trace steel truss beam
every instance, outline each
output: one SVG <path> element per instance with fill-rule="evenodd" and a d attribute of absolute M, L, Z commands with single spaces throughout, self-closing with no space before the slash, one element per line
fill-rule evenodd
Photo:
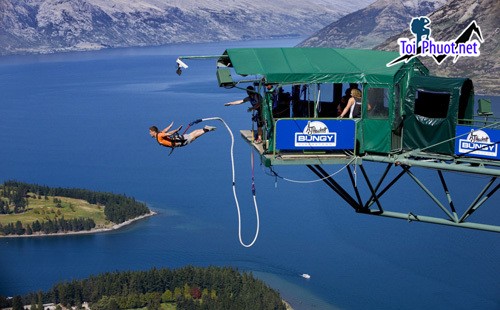
<path fill-rule="evenodd" d="M 374 187 L 362 163 L 358 166 L 362 173 L 365 182 L 370 192 L 370 196 L 364 203 L 360 194 L 356 179 L 349 165 L 347 169 L 355 197 L 350 194 L 337 182 L 319 165 L 308 165 L 306 166 L 319 177 L 336 193 L 356 211 L 356 212 L 371 215 L 402 219 L 413 222 L 421 222 L 495 232 L 500 232 L 500 226 L 496 225 L 491 225 L 467 221 L 471 216 L 475 212 L 489 199 L 493 196 L 500 187 L 500 185 L 497 181 L 497 176 L 492 176 L 488 183 L 483 187 L 476 198 L 471 203 L 460 217 L 456 209 L 445 179 L 441 170 L 437 170 L 438 176 L 447 200 L 447 205 L 443 204 L 425 184 L 416 176 L 411 172 L 411 166 L 403 164 L 395 165 L 388 163 L 384 172 Z M 404 213 L 384 210 L 380 198 L 399 181 L 403 175 L 407 175 L 419 186 L 422 191 L 428 195 L 437 207 L 441 210 L 443 217 L 420 215 L 412 212 Z M 388 174 L 392 167 L 399 167 L 403 170 L 390 180 L 388 180 Z M 384 187 L 381 185 L 386 181 L 389 183 Z"/>

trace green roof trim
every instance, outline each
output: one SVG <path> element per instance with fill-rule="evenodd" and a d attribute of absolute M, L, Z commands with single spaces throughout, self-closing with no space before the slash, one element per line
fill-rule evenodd
<path fill-rule="evenodd" d="M 248 75 L 261 75 L 265 77 L 267 82 L 272 83 L 290 84 L 297 83 L 360 83 L 393 84 L 396 73 L 403 67 L 408 65 L 424 67 L 417 58 L 413 58 L 408 64 L 400 63 L 390 67 L 385 65 L 401 55 L 396 52 L 391 52 L 371 50 L 324 48 L 295 48 L 243 48 L 227 49 L 224 53 L 227 57 L 220 57 L 219 63 L 233 67 L 236 73 L 243 76 Z"/>

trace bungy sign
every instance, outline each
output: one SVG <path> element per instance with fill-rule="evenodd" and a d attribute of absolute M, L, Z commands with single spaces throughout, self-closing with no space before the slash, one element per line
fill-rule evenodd
<path fill-rule="evenodd" d="M 312 119 L 281 119 L 276 122 L 276 149 L 281 150 L 354 150 L 355 144 L 355 133 L 356 123 L 354 120 Z"/>
<path fill-rule="evenodd" d="M 455 144 L 455 154 L 463 156 L 484 158 L 496 160 L 500 160 L 498 145 L 500 142 L 500 130 L 487 128 L 481 129 L 475 129 L 465 126 L 457 126 L 457 129 L 456 133 L 459 138 Z"/>

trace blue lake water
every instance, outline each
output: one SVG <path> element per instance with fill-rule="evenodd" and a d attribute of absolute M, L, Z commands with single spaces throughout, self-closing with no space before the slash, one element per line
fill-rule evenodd
<path fill-rule="evenodd" d="M 175 74 L 175 59 L 180 55 L 219 55 L 228 47 L 294 46 L 299 40 L 276 40 L 224 43 L 179 45 L 151 48 L 134 48 L 78 53 L 0 58 L 0 181 L 12 179 L 51 186 L 74 187 L 125 194 L 146 202 L 158 215 L 110 233 L 59 237 L 0 239 L 0 294 L 9 296 L 49 288 L 58 281 L 84 278 L 92 274 L 118 270 L 143 270 L 156 267 L 227 265 L 250 271 L 276 289 L 297 309 L 500 309 L 500 239 L 499 234 L 359 215 L 354 212 L 322 183 L 304 184 L 290 183 L 270 177 L 257 165 L 255 174 L 262 231 L 256 244 L 248 249 L 239 245 L 237 215 L 232 193 L 229 136 L 220 123 L 209 123 L 219 127 L 186 148 L 175 150 L 171 156 L 148 136 L 148 126 L 166 127 L 171 121 L 185 126 L 194 119 L 215 116 L 224 118 L 236 135 L 235 151 L 238 193 L 242 210 L 243 238 L 247 243 L 252 239 L 256 224 L 251 194 L 250 148 L 239 137 L 238 130 L 251 128 L 249 115 L 243 106 L 225 107 L 223 103 L 242 98 L 243 91 L 220 89 L 217 85 L 214 60 L 191 61 L 181 77 Z M 407 179 L 384 196 L 386 203 L 408 205 L 418 211 L 427 209 L 430 202 Z M 459 195 L 454 197 L 456 206 L 470 202 L 478 193 L 478 186 L 486 184 L 486 178 L 451 173 L 446 179 Z M 497 224 L 500 218 L 499 201 L 496 197 L 478 211 L 477 219 Z M 291 179 L 310 180 L 316 179 L 306 167 L 277 167 L 279 174 Z M 429 171 L 416 171 L 422 179 L 431 180 Z M 367 168 L 377 174 L 383 168 L 367 163 Z M 341 183 L 349 182 L 345 173 L 335 178 Z M 494 98 L 494 108 L 500 116 L 498 98 Z M 300 277 L 303 272 L 313 276 L 308 281 Z M 331 173 L 340 167 L 327 167 Z"/>

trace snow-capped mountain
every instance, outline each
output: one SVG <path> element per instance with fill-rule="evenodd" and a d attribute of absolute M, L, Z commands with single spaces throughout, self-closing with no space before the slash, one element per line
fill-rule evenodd
<path fill-rule="evenodd" d="M 271 2 L 264 0 L 243 1 L 231 0 L 143 0 L 135 1 L 113 0 L 2 0 L 0 4 L 0 55 L 5 54 L 95 49 L 107 47 L 119 47 L 157 45 L 178 42 L 199 42 L 292 36 L 303 36 L 314 32 L 342 16 L 373 2 L 375 0 L 361 0 L 356 3 L 347 2 L 343 0 L 306 0 L 296 1 L 276 0 Z"/>
<path fill-rule="evenodd" d="M 371 48 L 383 42 L 389 37 L 399 33 L 408 27 L 412 17 L 424 16 L 434 11 L 448 1 L 446 0 L 378 0 L 365 8 L 358 10 L 343 17 L 320 30 L 298 45 L 303 46 L 314 46 L 343 48 L 347 47 L 352 48 Z"/>

